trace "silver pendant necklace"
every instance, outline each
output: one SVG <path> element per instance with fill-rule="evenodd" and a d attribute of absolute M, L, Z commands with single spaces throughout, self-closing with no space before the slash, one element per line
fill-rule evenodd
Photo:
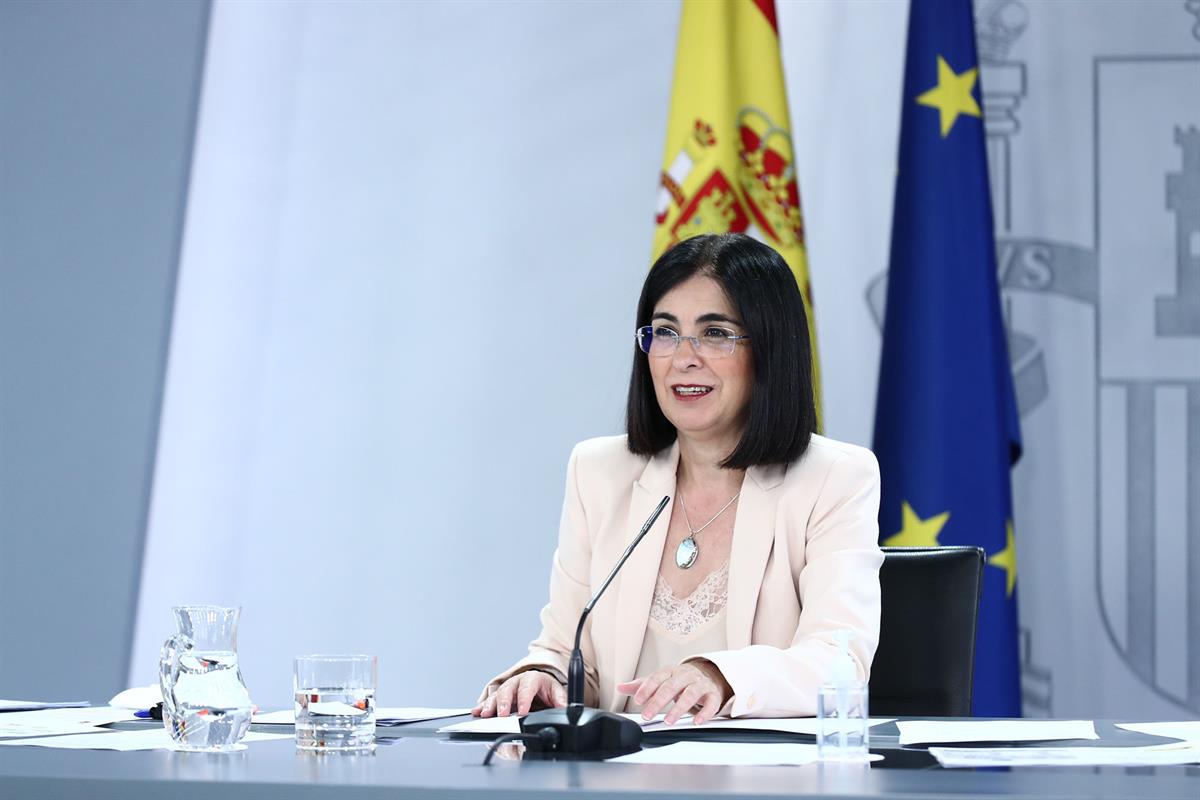
<path fill-rule="evenodd" d="M 679 543 L 675 557 L 677 566 L 682 569 L 689 569 L 696 562 L 699 552 L 699 547 L 694 538 L 719 518 L 740 496 L 740 489 L 711 519 L 699 528 L 693 528 L 688 517 L 686 506 L 683 495 L 679 494 L 680 504 L 690 535 Z"/>

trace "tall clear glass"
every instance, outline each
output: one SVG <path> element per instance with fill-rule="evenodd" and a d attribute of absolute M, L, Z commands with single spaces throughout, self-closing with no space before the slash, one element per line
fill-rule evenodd
<path fill-rule="evenodd" d="M 844 682 L 828 682 L 820 686 L 817 701 L 818 734 L 817 738 L 818 758 L 823 761 L 837 761 L 866 762 L 869 757 L 869 737 L 868 688 L 863 682 L 855 680 Z"/>
<path fill-rule="evenodd" d="M 240 742 L 248 730 L 252 713 L 252 703 L 239 668 L 237 652 L 237 628 L 240 617 L 240 608 L 200 605 L 173 607 L 177 631 L 164 642 L 160 657 L 160 685 L 163 697 L 163 724 L 180 748 L 187 751 L 226 752 L 246 749 Z"/>
<path fill-rule="evenodd" d="M 377 672 L 377 657 L 366 655 L 308 655 L 296 657 L 294 662 L 295 726 L 297 749 L 319 752 L 369 752 L 375 750 L 375 736 Z"/>

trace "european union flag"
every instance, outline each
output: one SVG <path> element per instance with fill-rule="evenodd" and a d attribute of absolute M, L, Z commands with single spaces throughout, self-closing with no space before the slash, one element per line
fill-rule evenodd
<path fill-rule="evenodd" d="M 1016 566 L 1012 521 L 1010 469 L 1020 452 L 1020 434 L 1000 303 L 971 0 L 911 0 L 899 156 L 874 445 L 882 469 L 881 542 L 892 546 L 978 545 L 987 553 L 975 662 L 973 713 L 978 716 L 1021 716 L 1017 645 Z"/>

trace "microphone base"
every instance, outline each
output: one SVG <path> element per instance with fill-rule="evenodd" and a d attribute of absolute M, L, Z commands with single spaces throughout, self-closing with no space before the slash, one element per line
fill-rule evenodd
<path fill-rule="evenodd" d="M 632 720 L 614 713 L 577 705 L 571 705 L 566 708 L 547 709 L 529 714 L 521 720 L 522 733 L 537 734 L 545 729 L 553 729 L 558 735 L 558 743 L 546 754 L 610 757 L 634 752 L 640 749 L 643 734 L 641 726 Z"/>

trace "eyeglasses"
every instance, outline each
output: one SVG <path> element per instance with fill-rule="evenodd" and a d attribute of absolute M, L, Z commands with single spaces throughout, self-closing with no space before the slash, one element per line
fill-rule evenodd
<path fill-rule="evenodd" d="M 668 357 L 673 355 L 683 341 L 689 340 L 698 353 L 704 356 L 717 358 L 726 357 L 733 354 L 739 341 L 748 340 L 750 336 L 736 335 L 731 331 L 717 327 L 707 327 L 700 336 L 682 336 L 669 327 L 644 326 L 636 331 L 636 339 L 641 350 L 652 357 Z"/>

